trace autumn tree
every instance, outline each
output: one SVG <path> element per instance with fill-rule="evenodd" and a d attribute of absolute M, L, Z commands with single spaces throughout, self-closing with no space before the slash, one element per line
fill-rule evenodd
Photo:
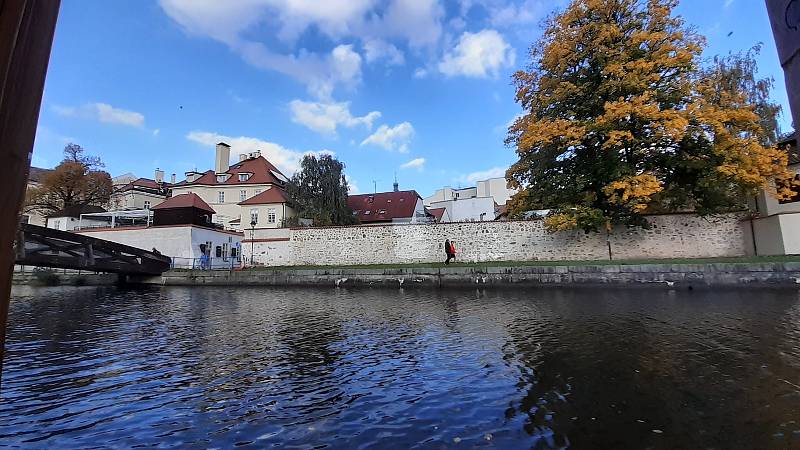
<path fill-rule="evenodd" d="M 294 174 L 287 188 L 287 193 L 298 209 L 298 217 L 312 219 L 314 226 L 347 225 L 357 222 L 347 204 L 348 185 L 344 173 L 344 164 L 332 156 L 325 154 L 318 158 L 313 155 L 307 155 L 302 159 L 300 170 Z M 289 225 L 296 225 L 297 218 L 295 218 Z"/>
<path fill-rule="evenodd" d="M 742 206 L 746 198 L 772 182 L 791 179 L 785 151 L 774 147 L 778 107 L 769 102 L 770 80 L 758 80 L 752 52 L 717 59 L 705 69 L 699 60 L 705 41 L 673 13 L 677 0 L 573 0 L 563 13 L 549 18 L 541 40 L 530 49 L 531 63 L 526 70 L 515 73 L 516 99 L 527 112 L 510 127 L 507 143 L 515 146 L 519 159 L 506 173 L 510 185 L 521 190 L 507 204 L 512 217 L 531 209 L 553 209 L 544 224 L 552 231 L 580 228 L 587 231 L 609 230 L 613 224 L 648 226 L 642 213 L 655 210 L 669 211 L 691 209 L 707 215 Z M 781 198 L 791 195 L 791 188 L 775 192 Z"/>
<path fill-rule="evenodd" d="M 26 210 L 37 210 L 46 213 L 53 213 L 64 209 L 77 208 L 88 205 L 101 206 L 108 204 L 112 191 L 112 183 L 110 175 L 101 169 L 103 164 L 98 157 L 85 155 L 83 148 L 75 144 L 68 144 L 64 150 L 64 159 L 55 169 L 43 175 L 40 185 L 27 191 Z"/>

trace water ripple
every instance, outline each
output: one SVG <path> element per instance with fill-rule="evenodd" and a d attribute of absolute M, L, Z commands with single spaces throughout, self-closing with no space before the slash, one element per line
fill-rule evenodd
<path fill-rule="evenodd" d="M 664 292 L 639 290 L 427 291 L 176 288 L 133 290 L 86 288 L 14 288 L 0 400 L 0 447 L 59 448 L 201 447 L 366 448 L 682 448 L 800 448 L 800 298 L 795 291 Z"/>

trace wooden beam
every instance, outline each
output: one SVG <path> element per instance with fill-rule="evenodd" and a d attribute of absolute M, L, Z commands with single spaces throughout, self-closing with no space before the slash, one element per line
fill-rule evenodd
<path fill-rule="evenodd" d="M 19 221 L 19 212 L 24 199 L 32 151 L 51 48 L 60 4 L 60 0 L 0 0 L 0 193 L 0 248 L 0 374 L 5 344 L 5 335 L 14 261 L 13 243 Z"/>

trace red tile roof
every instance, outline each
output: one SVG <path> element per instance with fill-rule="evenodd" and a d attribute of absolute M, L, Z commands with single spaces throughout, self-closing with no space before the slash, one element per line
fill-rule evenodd
<path fill-rule="evenodd" d="M 216 174 L 212 169 L 205 172 L 196 180 L 192 182 L 183 181 L 177 184 L 182 186 L 191 185 L 231 185 L 254 184 L 282 184 L 289 179 L 273 165 L 263 157 L 258 157 L 245 160 L 232 165 L 225 173 L 230 175 L 225 182 L 218 182 Z M 251 174 L 246 181 L 239 181 L 239 173 Z"/>
<path fill-rule="evenodd" d="M 279 188 L 273 187 L 239 203 L 239 205 L 255 205 L 266 204 L 285 203 L 289 202 L 288 198 L 285 192 Z"/>
<path fill-rule="evenodd" d="M 446 208 L 442 207 L 443 208 L 438 208 L 428 209 L 428 212 L 434 216 L 436 223 L 440 222 L 443 215 L 446 210 Z"/>
<path fill-rule="evenodd" d="M 163 209 L 188 208 L 197 208 L 214 214 L 215 212 L 211 207 L 196 194 L 192 193 L 187 193 L 174 196 L 151 208 L 152 210 Z"/>
<path fill-rule="evenodd" d="M 354 211 L 355 215 L 362 223 L 381 222 L 390 222 L 394 219 L 405 219 L 414 217 L 414 213 L 416 208 L 417 200 L 421 198 L 417 192 L 413 191 L 385 192 L 383 193 L 352 195 L 348 197 L 348 206 Z"/>

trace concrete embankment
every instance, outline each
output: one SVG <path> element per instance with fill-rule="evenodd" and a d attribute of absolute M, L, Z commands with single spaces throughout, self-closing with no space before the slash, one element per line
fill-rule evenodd
<path fill-rule="evenodd" d="M 178 270 L 166 272 L 163 276 L 137 280 L 144 283 L 168 285 L 269 286 L 326 286 L 355 287 L 366 286 L 395 288 L 484 287 L 588 286 L 637 286 L 686 288 L 751 286 L 800 287 L 800 262 L 772 263 L 752 263 L 588 265 L 493 267 L 489 266 L 433 268 L 336 268 L 294 269 L 289 268 L 225 271 Z"/>

